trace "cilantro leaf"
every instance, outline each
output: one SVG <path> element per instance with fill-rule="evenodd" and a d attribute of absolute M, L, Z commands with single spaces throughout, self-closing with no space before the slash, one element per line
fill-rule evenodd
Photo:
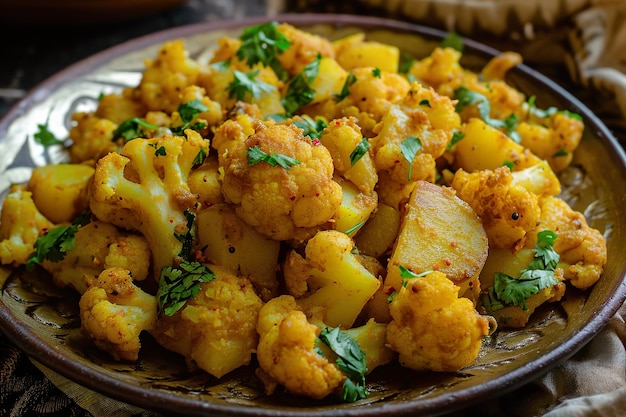
<path fill-rule="evenodd" d="M 269 155 L 262 150 L 257 146 L 252 147 L 247 150 L 247 155 L 249 159 L 249 165 L 253 165 L 260 162 L 265 162 L 272 166 L 278 165 L 285 169 L 289 169 L 291 166 L 296 165 L 301 163 L 298 160 L 282 154 L 278 154 L 274 153 Z"/>
<path fill-rule="evenodd" d="M 65 142 L 55 137 L 55 135 L 49 131 L 47 125 L 37 124 L 38 132 L 33 135 L 35 142 L 46 147 L 56 145 L 61 145 Z"/>
<path fill-rule="evenodd" d="M 376 67 L 372 71 L 372 75 L 376 78 L 381 78 L 382 74 L 382 73 L 381 69 Z"/>
<path fill-rule="evenodd" d="M 298 74 L 289 81 L 286 94 L 281 100 L 281 103 L 285 109 L 286 114 L 290 115 L 294 113 L 299 109 L 312 101 L 315 95 L 315 90 L 310 87 L 311 82 L 318 76 L 321 57 L 319 54 L 317 59 L 305 66 L 302 72 Z"/>
<path fill-rule="evenodd" d="M 461 140 L 465 137 L 465 134 L 461 132 L 457 131 L 455 131 L 449 144 L 447 145 L 446 150 L 449 151 Z"/>
<path fill-rule="evenodd" d="M 121 137 L 125 143 L 131 140 L 145 136 L 143 128 L 156 130 L 160 127 L 149 123 L 144 120 L 140 118 L 136 117 L 124 121 L 114 130 L 112 136 L 112 140 L 115 141 Z"/>
<path fill-rule="evenodd" d="M 264 66 L 270 66 L 281 80 L 287 80 L 288 74 L 278 60 L 277 56 L 287 50 L 291 45 L 290 41 L 278 29 L 278 23 L 274 21 L 253 26 L 244 29 L 240 38 L 242 42 L 235 55 L 250 67 L 260 63 Z"/>
<path fill-rule="evenodd" d="M 461 112 L 466 106 L 476 105 L 479 112 L 480 117 L 489 125 L 496 128 L 507 128 L 506 122 L 498 119 L 492 119 L 490 115 L 490 103 L 486 96 L 477 92 L 468 89 L 464 86 L 457 88 L 454 92 L 454 99 L 458 100 L 455 108 L 456 112 Z"/>
<path fill-rule="evenodd" d="M 370 144 L 366 137 L 363 137 L 359 143 L 351 153 L 350 158 L 351 166 L 354 166 L 367 152 L 370 147 Z"/>
<path fill-rule="evenodd" d="M 351 72 L 350 72 L 347 77 L 345 81 L 339 94 L 338 94 L 333 95 L 337 98 L 337 102 L 340 102 L 348 96 L 350 95 L 350 87 L 358 80 L 355 74 Z"/>
<path fill-rule="evenodd" d="M 361 221 L 353 226 L 347 230 L 345 232 L 346 235 L 349 235 L 356 231 L 366 223 L 365 221 Z"/>
<path fill-rule="evenodd" d="M 156 294 L 159 314 L 164 314 L 167 316 L 172 316 L 184 306 L 189 299 L 195 297 L 201 288 L 200 284 L 212 281 L 215 277 L 214 273 L 205 265 L 195 261 L 191 262 L 187 261 L 183 261 L 178 268 L 169 267 L 165 267 L 161 270 L 158 289 Z"/>
<path fill-rule="evenodd" d="M 494 274 L 494 286 L 489 288 L 482 298 L 483 304 L 489 310 L 494 311 L 509 305 L 521 306 L 524 311 L 528 309 L 526 302 L 528 298 L 546 288 L 558 284 L 554 271 L 560 259 L 559 255 L 553 248 L 553 244 L 557 236 L 553 231 L 545 230 L 538 233 L 534 257 L 527 268 L 522 270 L 519 277 L 515 278 L 500 272 Z"/>
<path fill-rule="evenodd" d="M 462 38 L 458 34 L 454 32 L 448 32 L 440 44 L 441 47 L 444 48 L 448 47 L 456 50 L 462 53 L 464 48 L 464 43 Z"/>
<path fill-rule="evenodd" d="M 165 156 L 167 155 L 166 148 L 163 146 L 161 146 L 155 150 L 155 156 Z"/>
<path fill-rule="evenodd" d="M 191 258 L 193 243 L 193 239 L 195 231 L 195 214 L 189 210 L 185 210 L 184 215 L 187 221 L 187 227 L 185 233 L 175 233 L 175 237 L 183 244 L 181 250 L 179 254 L 183 259 L 188 260 Z"/>
<path fill-rule="evenodd" d="M 205 160 L 207 156 L 207 150 L 206 150 L 203 148 L 201 148 L 198 153 L 194 159 L 192 163 L 194 167 L 202 164 Z"/>
<path fill-rule="evenodd" d="M 91 216 L 91 211 L 87 210 L 82 213 L 68 226 L 58 226 L 49 230 L 46 234 L 36 239 L 34 246 L 34 251 L 28 258 L 26 265 L 26 270 L 32 270 L 35 264 L 41 264 L 44 260 L 48 260 L 52 262 L 58 262 L 64 259 L 67 253 L 75 248 L 75 235 L 79 228 L 90 222 Z"/>
<path fill-rule="evenodd" d="M 319 335 L 319 339 L 331 349 L 338 357 L 336 364 L 339 369 L 348 377 L 343 387 L 342 400 L 349 402 L 353 402 L 359 399 L 366 398 L 368 393 L 365 384 L 365 375 L 367 371 L 365 353 L 360 347 L 357 341 L 338 328 L 324 328 Z"/>
<path fill-rule="evenodd" d="M 415 60 L 412 56 L 407 53 L 403 53 L 401 56 L 401 62 L 398 69 L 398 72 L 402 74 L 406 74 L 408 73 L 415 62 Z"/>
<path fill-rule="evenodd" d="M 322 133 L 327 126 L 327 123 L 321 118 L 319 118 L 314 121 L 310 116 L 306 115 L 302 115 L 294 120 L 293 123 L 294 125 L 303 130 L 303 135 L 308 136 L 312 139 L 319 139 Z"/>
<path fill-rule="evenodd" d="M 429 274 L 433 272 L 434 271 L 430 270 L 424 271 L 420 273 L 416 273 L 412 271 L 401 265 L 398 265 L 399 268 L 401 272 L 400 274 L 401 278 L 419 278 L 424 277 Z"/>
<path fill-rule="evenodd" d="M 237 70 L 233 70 L 234 78 L 232 82 L 228 85 L 227 89 L 230 98 L 235 98 L 238 100 L 243 101 L 246 97 L 248 95 L 255 99 L 259 99 L 262 93 L 268 93 L 274 91 L 275 87 L 272 85 L 256 79 L 257 74 L 261 71 L 257 69 L 249 72 L 242 72 Z"/>
<path fill-rule="evenodd" d="M 410 136 L 404 140 L 400 145 L 400 149 L 402 154 L 409 164 L 408 175 L 408 179 L 410 182 L 412 175 L 412 168 L 413 160 L 417 154 L 422 148 L 422 145 L 420 139 L 414 136 Z"/>

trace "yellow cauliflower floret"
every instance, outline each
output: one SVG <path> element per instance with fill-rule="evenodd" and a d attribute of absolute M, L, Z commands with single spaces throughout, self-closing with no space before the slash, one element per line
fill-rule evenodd
<path fill-rule="evenodd" d="M 447 97 L 438 95 L 432 88 L 427 88 L 414 83 L 404 100 L 398 104 L 393 104 L 383 119 L 379 134 L 371 141 L 375 164 L 379 171 L 387 171 L 390 179 L 398 183 L 400 187 L 413 182 L 421 180 L 434 181 L 436 172 L 435 167 L 435 160 L 444 153 L 453 136 L 454 131 L 460 127 L 460 119 L 454 108 L 452 101 Z M 418 138 L 420 145 L 412 160 L 408 161 L 406 156 L 403 152 L 403 143 L 410 137 Z"/>
<path fill-rule="evenodd" d="M 283 23 L 277 26 L 278 31 L 284 35 L 291 44 L 283 53 L 277 55 L 277 59 L 285 70 L 292 76 L 302 72 L 305 66 L 317 59 L 318 55 L 334 58 L 335 52 L 331 42 L 326 38 L 300 30 L 287 23 Z"/>
<path fill-rule="evenodd" d="M 307 242 L 304 258 L 293 249 L 288 255 L 283 267 L 285 283 L 290 293 L 299 297 L 297 302 L 307 313 L 319 308 L 323 309 L 323 322 L 333 327 L 350 328 L 365 305 L 378 289 L 381 282 L 363 265 L 352 251 L 354 244 L 351 238 L 344 233 L 332 230 L 319 232 Z"/>
<path fill-rule="evenodd" d="M 263 303 L 256 293 L 249 279 L 236 276 L 221 267 L 210 265 L 210 269 L 215 275 L 213 281 L 202 283 L 199 293 L 187 301 L 184 307 L 171 316 L 161 315 L 157 321 L 153 335 L 158 342 L 166 348 L 183 355 L 189 362 L 218 378 L 239 367 L 248 364 L 257 345 L 258 337 L 256 332 L 257 318 Z"/>
<path fill-rule="evenodd" d="M 540 200 L 541 214 L 539 230 L 552 230 L 557 236 L 553 248 L 560 256 L 558 267 L 564 269 L 564 278 L 572 283 L 576 287 L 584 290 L 590 287 L 599 279 L 607 260 L 607 252 L 606 241 L 600 231 L 589 226 L 583 214 L 574 210 L 562 199 L 555 197 L 547 197 Z"/>
<path fill-rule="evenodd" d="M 142 280 L 147 277 L 150 265 L 150 252 L 148 244 L 143 236 L 119 231 L 114 225 L 98 221 L 94 221 L 78 229 L 75 235 L 75 248 L 67 252 L 63 260 L 56 262 L 45 260 L 41 264 L 52 276 L 54 283 L 60 287 L 70 286 L 82 294 L 96 280 L 103 270 L 115 267 L 122 268 L 129 271 L 134 280 Z"/>
<path fill-rule="evenodd" d="M 517 249 L 524 246 L 530 232 L 535 229 L 541 212 L 536 195 L 513 181 L 513 177 L 508 167 L 503 166 L 493 170 L 485 170 L 469 173 L 461 169 L 456 172 L 450 186 L 456 190 L 458 197 L 467 202 L 481 219 L 488 238 L 490 247 Z"/>
<path fill-rule="evenodd" d="M 276 240 L 286 240 L 290 239 L 303 240 L 329 221 L 334 215 L 341 202 L 341 186 L 332 179 L 334 169 L 331 155 L 325 147 L 304 137 L 301 129 L 293 125 L 266 123 L 258 121 L 253 124 L 254 133 L 246 137 L 246 128 L 237 122 L 227 121 L 217 129 L 213 145 L 217 148 L 220 166 L 224 171 L 222 190 L 226 201 L 236 205 L 237 214 L 260 233 Z M 253 148 L 267 157 L 292 158 L 296 161 L 284 167 L 264 161 L 253 160 L 248 154 Z"/>
<path fill-rule="evenodd" d="M 141 346 L 140 335 L 143 331 L 151 332 L 156 320 L 157 307 L 156 298 L 135 285 L 129 271 L 122 268 L 112 268 L 103 271 L 95 282 L 81 297 L 80 304 L 81 330 L 92 339 L 97 347 L 106 351 L 116 360 L 137 360 L 139 351 Z"/>
<path fill-rule="evenodd" d="M 260 368 L 267 378 L 285 387 L 287 391 L 293 394 L 319 399 L 326 397 L 342 386 L 344 377 L 341 371 L 325 357 L 316 352 L 316 340 L 320 331 L 318 327 L 308 322 L 305 314 L 300 310 L 292 296 L 284 295 L 271 300 L 260 310 L 257 330 L 260 336 L 257 352 L 257 357 Z M 265 386 L 269 395 L 273 390 L 273 384 L 269 383 Z"/>
<path fill-rule="evenodd" d="M 184 235 L 188 229 L 188 221 L 183 211 L 194 209 L 199 198 L 189 190 L 188 180 L 189 175 L 199 156 L 208 154 L 209 142 L 192 129 L 186 129 L 186 137 L 168 135 L 161 138 L 147 139 L 135 139 L 127 142 L 120 153 L 111 153 L 99 160 L 95 171 L 91 189 L 90 207 L 95 216 L 100 219 L 118 226 L 141 232 L 147 238 L 152 254 L 154 275 L 158 276 L 162 268 L 171 265 L 174 258 L 180 255 L 182 244 L 176 235 Z"/>
<path fill-rule="evenodd" d="M 171 113 L 177 110 L 181 101 L 180 93 L 188 86 L 195 85 L 200 71 L 200 65 L 189 56 L 183 40 L 172 40 L 164 43 L 159 50 L 157 59 L 145 61 L 146 68 L 142 76 L 141 82 L 137 88 L 142 101 L 149 110 L 157 110 Z"/>
<path fill-rule="evenodd" d="M 125 88 L 121 94 L 109 94 L 105 95 L 99 99 L 97 108 L 94 113 L 96 117 L 109 120 L 119 125 L 126 120 L 136 117 L 142 117 L 146 114 L 147 110 L 145 106 L 136 96 L 133 89 L 129 88 Z"/>
<path fill-rule="evenodd" d="M 530 121 L 521 122 L 516 128 L 521 138 L 521 145 L 531 150 L 535 155 L 548 161 L 554 171 L 558 173 L 562 171 L 569 166 L 573 157 L 573 153 L 578 146 L 582 138 L 584 127 L 583 121 L 569 115 L 563 112 L 556 112 L 545 120 L 540 120 L 541 124 Z"/>
<path fill-rule="evenodd" d="M 451 97 L 455 89 L 461 86 L 465 72 L 459 63 L 462 53 L 452 48 L 435 48 L 430 56 L 412 63 L 408 73 L 424 84 L 435 89 L 440 94 Z"/>
<path fill-rule="evenodd" d="M 481 347 L 481 338 L 489 333 L 489 321 L 475 310 L 473 303 L 467 298 L 458 298 L 458 288 L 442 272 L 432 272 L 423 277 L 407 279 L 407 282 L 393 298 L 390 304 L 390 311 L 392 319 L 387 328 L 387 341 L 392 350 L 398 352 L 401 365 L 416 370 L 427 370 L 448 372 L 458 370 L 470 364 L 476 359 Z"/>
<path fill-rule="evenodd" d="M 32 198 L 32 193 L 26 190 L 25 186 L 13 185 L 4 200 L 0 217 L 0 262 L 6 265 L 10 264 L 17 265 L 25 264 L 34 250 L 36 240 L 55 225 L 39 212 Z"/>
<path fill-rule="evenodd" d="M 113 140 L 113 132 L 117 129 L 118 125 L 114 122 L 108 119 L 102 118 L 91 113 L 76 112 L 72 116 L 72 121 L 75 125 L 70 129 L 69 136 L 72 142 L 69 148 L 70 159 L 72 163 L 85 163 L 89 162 L 93 164 L 101 157 L 107 154 L 118 150 L 118 145 Z"/>

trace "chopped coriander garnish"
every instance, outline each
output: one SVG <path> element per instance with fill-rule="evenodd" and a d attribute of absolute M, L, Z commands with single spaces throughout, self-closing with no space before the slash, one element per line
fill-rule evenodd
<path fill-rule="evenodd" d="M 140 118 L 136 117 L 134 118 L 128 119 L 121 123 L 113 132 L 112 136 L 113 136 L 112 140 L 115 141 L 120 138 L 124 139 L 124 143 L 134 139 L 140 138 L 144 136 L 143 128 L 156 130 L 160 127 L 149 123 L 144 120 Z"/>
<path fill-rule="evenodd" d="M 309 115 L 304 115 L 293 121 L 294 125 L 303 130 L 303 135 L 308 137 L 312 139 L 319 139 L 322 133 L 327 126 L 327 123 L 321 118 L 319 118 L 314 121 Z"/>
<path fill-rule="evenodd" d="M 433 272 L 432 270 L 428 270 L 421 273 L 416 273 L 412 271 L 401 265 L 398 265 L 399 268 L 401 272 L 400 275 L 401 278 L 421 278 Z"/>
<path fill-rule="evenodd" d="M 452 48 L 462 53 L 464 48 L 464 43 L 462 38 L 458 34 L 454 32 L 449 32 L 444 38 L 440 44 L 443 49 L 447 47 Z"/>
<path fill-rule="evenodd" d="M 577 113 L 572 112 L 567 110 L 562 110 L 561 113 L 568 117 L 576 120 L 583 121 L 583 119 L 581 115 Z"/>
<path fill-rule="evenodd" d="M 315 94 L 315 90 L 310 87 L 311 82 L 318 76 L 321 57 L 319 54 L 317 59 L 305 66 L 302 72 L 293 77 L 289 82 L 285 96 L 280 100 L 285 110 L 286 114 L 290 115 L 294 114 L 297 110 L 311 102 L 314 98 Z"/>
<path fill-rule="evenodd" d="M 191 257 L 193 245 L 193 240 L 195 232 L 195 214 L 189 210 L 185 210 L 184 215 L 187 221 L 186 227 L 186 233 L 175 233 L 175 236 L 182 244 L 181 250 L 179 254 L 180 257 L 186 260 L 190 259 Z"/>
<path fill-rule="evenodd" d="M 420 101 L 419 104 L 421 106 L 431 107 L 430 102 L 429 100 L 425 99 L 424 99 Z"/>
<path fill-rule="evenodd" d="M 536 107 L 536 97 L 531 95 L 527 101 L 530 113 L 539 118 L 546 118 L 558 112 L 558 109 L 555 107 L 550 107 L 546 110 L 542 110 Z"/>
<path fill-rule="evenodd" d="M 192 163 L 194 167 L 202 164 L 205 160 L 207 156 L 207 150 L 206 150 L 203 148 L 201 148 L 198 152 Z"/>
<path fill-rule="evenodd" d="M 274 21 L 253 26 L 244 29 L 240 38 L 242 42 L 235 55 L 241 60 L 245 61 L 250 68 L 259 63 L 271 67 L 280 79 L 284 81 L 288 78 L 288 72 L 282 67 L 277 57 L 289 48 L 291 44 L 284 34 L 278 30 L 278 23 Z"/>
<path fill-rule="evenodd" d="M 338 357 L 336 364 L 339 369 L 348 377 L 344 383 L 342 395 L 342 399 L 347 402 L 353 402 L 367 397 L 368 393 L 365 383 L 365 375 L 367 371 L 365 353 L 360 347 L 357 341 L 338 328 L 324 328 L 319 335 L 319 339 L 331 349 Z"/>
<path fill-rule="evenodd" d="M 155 156 L 165 156 L 167 155 L 166 148 L 163 146 L 161 146 L 155 150 Z"/>
<path fill-rule="evenodd" d="M 249 165 L 253 165 L 261 162 L 265 162 L 272 166 L 278 165 L 285 169 L 289 169 L 291 166 L 296 165 L 301 163 L 298 160 L 282 154 L 268 154 L 261 150 L 257 145 L 247 150 L 247 155 L 249 159 Z"/>
<path fill-rule="evenodd" d="M 513 171 L 515 166 L 514 163 L 514 162 L 506 160 L 503 162 L 503 166 L 504 166 L 508 167 L 510 171 Z"/>
<path fill-rule="evenodd" d="M 563 149 L 561 149 L 552 155 L 552 157 L 560 157 L 567 156 L 569 154 L 567 150 Z"/>
<path fill-rule="evenodd" d="M 228 85 L 227 89 L 230 98 L 234 98 L 243 101 L 248 95 L 254 99 L 259 99 L 262 93 L 268 93 L 274 91 L 275 87 L 272 85 L 256 79 L 257 74 L 261 71 L 257 69 L 249 72 L 242 72 L 237 70 L 233 70 L 234 78 L 232 82 Z"/>
<path fill-rule="evenodd" d="M 376 78 L 381 78 L 382 72 L 380 69 L 381 68 L 374 68 L 372 71 L 372 75 Z"/>
<path fill-rule="evenodd" d="M 453 135 L 449 144 L 447 145 L 446 150 L 449 151 L 461 140 L 465 137 L 464 133 L 458 131 L 454 131 Z"/>
<path fill-rule="evenodd" d="M 360 142 L 356 145 L 355 149 L 351 152 L 350 157 L 351 166 L 354 166 L 367 152 L 370 147 L 370 144 L 366 137 L 363 137 Z"/>
<path fill-rule="evenodd" d="M 47 125 L 37 124 L 38 132 L 33 135 L 35 142 L 46 147 L 56 145 L 61 145 L 65 142 L 55 137 L 55 135 L 49 131 Z"/>
<path fill-rule="evenodd" d="M 165 267 L 161 270 L 158 289 L 156 294 L 159 314 L 164 314 L 167 316 L 172 316 L 184 306 L 189 299 L 195 297 L 198 293 L 201 287 L 200 283 L 206 283 L 212 281 L 215 277 L 214 273 L 205 265 L 195 261 L 191 262 L 187 261 L 183 261 L 178 268 L 170 267 Z"/>
<path fill-rule="evenodd" d="M 338 94 L 333 95 L 336 97 L 338 103 L 344 99 L 348 96 L 350 95 L 350 88 L 357 80 L 357 78 L 354 73 L 350 72 L 347 77 L 345 81 L 339 94 Z"/>
<path fill-rule="evenodd" d="M 58 262 L 64 259 L 67 253 L 75 248 L 75 235 L 81 227 L 89 223 L 91 219 L 91 211 L 87 210 L 82 213 L 73 221 L 71 225 L 65 226 L 58 226 L 51 229 L 45 234 L 36 240 L 34 246 L 34 251 L 27 260 L 26 267 L 27 270 L 32 270 L 35 264 L 41 264 L 44 260 L 48 260 L 52 262 Z"/>
<path fill-rule="evenodd" d="M 418 152 L 422 149 L 422 145 L 420 139 L 414 136 L 410 136 L 403 141 L 400 145 L 400 149 L 404 157 L 409 163 L 408 175 L 408 179 L 410 182 L 412 175 L 412 168 L 413 160 Z"/>
<path fill-rule="evenodd" d="M 401 56 L 401 61 L 398 70 L 398 72 L 402 74 L 406 74 L 409 72 L 415 61 L 415 59 L 410 55 L 404 52 Z"/>
<path fill-rule="evenodd" d="M 347 230 L 345 232 L 346 235 L 349 235 L 361 228 L 365 223 L 365 221 L 363 221 L 356 224 Z"/>
<path fill-rule="evenodd" d="M 557 235 L 549 230 L 542 230 L 537 236 L 534 259 L 530 263 L 528 267 L 522 270 L 519 277 L 515 278 L 500 272 L 494 274 L 494 286 L 489 288 L 487 293 L 483 294 L 482 301 L 485 308 L 490 311 L 495 311 L 506 306 L 515 305 L 527 310 L 526 300 L 533 295 L 548 287 L 558 284 L 554 271 L 560 258 L 559 254 L 552 247 Z"/>

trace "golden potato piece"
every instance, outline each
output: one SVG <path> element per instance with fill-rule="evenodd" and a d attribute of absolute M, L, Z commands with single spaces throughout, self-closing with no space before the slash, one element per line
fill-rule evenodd
<path fill-rule="evenodd" d="M 456 196 L 454 190 L 446 187 L 442 187 L 421 180 L 416 186 L 407 205 L 407 210 L 402 223 L 395 248 L 390 259 L 385 285 L 398 290 L 402 287 L 401 266 L 415 273 L 433 270 L 442 271 L 452 281 L 461 288 L 459 294 L 464 294 L 469 288 L 479 292 L 475 281 L 488 256 L 488 240 L 484 229 L 480 220 L 468 204 Z"/>

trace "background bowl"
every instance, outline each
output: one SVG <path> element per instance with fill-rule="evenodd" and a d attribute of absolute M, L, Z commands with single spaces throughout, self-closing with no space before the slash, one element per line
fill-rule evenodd
<path fill-rule="evenodd" d="M 261 384 L 254 375 L 254 363 L 218 380 L 202 372 L 189 372 L 182 357 L 164 350 L 147 336 L 138 363 L 117 363 L 93 348 L 80 334 L 76 294 L 55 288 L 37 274 L 6 270 L 1 273 L 0 324 L 8 337 L 31 356 L 53 370 L 82 385 L 125 402 L 156 411 L 197 416 L 211 414 L 230 416 L 296 416 L 300 417 L 434 415 L 463 408 L 480 401 L 506 393 L 540 375 L 571 356 L 600 331 L 626 299 L 626 261 L 622 254 L 626 241 L 626 216 L 622 215 L 626 193 L 626 156 L 608 130 L 590 110 L 557 85 L 523 64 L 510 71 L 508 81 L 530 96 L 535 94 L 538 107 L 555 106 L 581 114 L 586 125 L 584 136 L 572 166 L 562 178 L 567 187 L 563 195 L 576 209 L 585 212 L 592 226 L 604 231 L 608 244 L 608 261 L 602 278 L 590 291 L 582 292 L 569 288 L 565 302 L 538 309 L 525 329 L 517 330 L 500 330 L 485 340 L 483 349 L 473 365 L 454 373 L 414 372 L 394 365 L 377 370 L 368 378 L 369 398 L 356 403 L 342 404 L 304 399 L 278 393 L 269 397 L 264 395 Z M 165 39 L 184 38 L 192 58 L 207 61 L 221 36 L 239 36 L 241 28 L 264 21 L 256 18 L 234 22 L 207 23 L 177 28 L 130 41 L 95 55 L 64 70 L 35 88 L 0 121 L 0 192 L 6 192 L 11 182 L 27 182 L 32 166 L 63 161 L 67 155 L 55 148 L 41 148 L 32 140 L 37 124 L 48 121 L 48 128 L 60 138 L 67 134 L 71 112 L 94 110 L 98 95 L 138 84 L 143 68 L 143 58 L 153 57 Z M 337 38 L 358 31 L 365 31 L 369 39 L 394 44 L 418 58 L 428 55 L 444 36 L 444 32 L 413 24 L 370 17 L 307 14 L 278 16 L 274 19 L 332 38 Z M 466 38 L 462 65 L 476 70 L 498 52 Z"/>

